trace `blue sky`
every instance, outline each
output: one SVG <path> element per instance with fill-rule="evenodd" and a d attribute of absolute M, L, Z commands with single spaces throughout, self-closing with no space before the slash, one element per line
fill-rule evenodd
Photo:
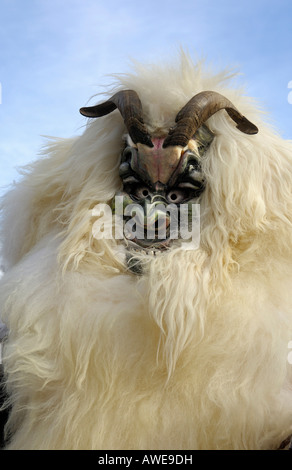
<path fill-rule="evenodd" d="M 241 71 L 249 94 L 256 97 L 270 113 L 280 132 L 286 139 L 292 139 L 292 104 L 288 103 L 289 83 L 292 79 L 292 0 L 246 0 L 241 2 L 228 0 L 149 0 L 142 2 L 135 0 L 0 0 L 0 73 L 1 93 L 0 116 L 0 195 L 13 180 L 18 178 L 16 168 L 35 159 L 44 141 L 43 135 L 67 137 L 81 133 L 85 120 L 79 113 L 79 108 L 84 105 L 93 94 L 103 91 L 103 86 L 110 81 L 106 74 L 125 72 L 129 69 L 129 59 L 133 58 L 148 62 L 174 57 L 181 45 L 194 56 L 203 56 L 217 68 L 236 67 Z"/>

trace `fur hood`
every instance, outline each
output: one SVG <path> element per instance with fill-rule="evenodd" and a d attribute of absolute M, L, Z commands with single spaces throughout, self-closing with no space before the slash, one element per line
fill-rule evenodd
<path fill-rule="evenodd" d="M 199 199 L 201 215 L 200 246 L 195 251 L 174 247 L 158 256 L 139 255 L 144 267 L 143 275 L 138 276 L 129 270 L 125 261 L 126 248 L 121 240 L 96 240 L 91 233 L 95 220 L 92 210 L 98 203 L 109 203 L 121 186 L 118 170 L 123 136 L 126 130 L 119 112 L 88 122 L 81 136 L 68 139 L 52 139 L 44 149 L 40 158 L 23 170 L 23 178 L 2 199 L 2 249 L 6 272 L 0 283 L 2 317 L 10 331 L 4 353 L 8 392 L 12 409 L 7 430 L 13 436 L 9 449 L 276 449 L 292 430 L 292 397 L 291 366 L 288 361 L 288 343 L 292 338 L 292 303 L 290 294 L 292 278 L 292 143 L 281 138 L 257 104 L 236 85 L 236 76 L 228 70 L 217 74 L 202 62 L 195 65 L 183 51 L 178 60 L 166 65 L 143 65 L 135 62 L 132 73 L 116 75 L 108 96 L 121 89 L 136 89 L 143 105 L 145 123 L 150 131 L 172 128 L 177 113 L 193 95 L 205 90 L 217 91 L 225 96 L 260 129 L 256 136 L 248 136 L 238 131 L 225 111 L 218 112 L 208 120 L 208 127 L 216 136 L 201 162 L 207 187 Z"/>

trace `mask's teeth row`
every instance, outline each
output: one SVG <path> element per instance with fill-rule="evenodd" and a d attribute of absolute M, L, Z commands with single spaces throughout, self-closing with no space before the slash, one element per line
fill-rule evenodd
<path fill-rule="evenodd" d="M 146 255 L 150 255 L 155 256 L 157 255 L 157 250 L 142 250 L 138 248 L 139 249 L 135 248 L 131 248 L 130 251 L 132 252 L 139 253 L 140 255 L 141 251 L 144 251 Z"/>

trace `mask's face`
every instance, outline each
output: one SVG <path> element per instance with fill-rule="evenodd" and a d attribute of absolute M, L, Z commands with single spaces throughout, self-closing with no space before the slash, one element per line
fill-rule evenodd
<path fill-rule="evenodd" d="M 136 91 L 132 90 L 121 90 L 106 101 L 96 106 L 81 108 L 80 112 L 85 116 L 92 118 L 100 117 L 112 112 L 117 108 L 123 117 L 128 136 L 121 158 L 120 173 L 123 184 L 123 189 L 120 195 L 123 202 L 123 209 L 124 236 L 139 248 L 160 250 L 167 246 L 171 240 L 178 238 L 183 229 L 188 228 L 189 220 L 189 211 L 205 188 L 205 184 L 201 166 L 202 157 L 211 143 L 214 136 L 204 123 L 214 114 L 221 110 L 225 109 L 231 119 L 236 123 L 237 127 L 241 132 L 252 135 L 258 132 L 257 127 L 241 114 L 227 98 L 214 91 L 204 91 L 193 96 L 181 110 L 176 114 L 174 127 L 170 128 L 167 135 L 150 135 L 144 120 L 142 104 Z"/>
<path fill-rule="evenodd" d="M 205 184 L 201 167 L 201 160 L 214 137 L 213 133 L 203 124 L 196 132 L 185 148 L 178 146 L 163 148 L 163 138 L 152 138 L 153 148 L 139 143 L 135 145 L 129 136 L 126 137 L 125 146 L 122 152 L 119 171 L 123 184 L 123 190 L 116 195 L 123 197 L 123 208 L 124 236 L 137 246 L 143 249 L 164 249 L 173 239 L 180 238 L 181 229 L 180 225 L 182 220 L 181 211 L 184 210 L 184 219 L 188 225 L 192 220 L 192 205 L 196 203 L 199 197 L 204 190 Z M 131 222 L 132 218 L 135 213 L 135 228 Z M 115 213 L 115 204 L 113 208 Z"/>

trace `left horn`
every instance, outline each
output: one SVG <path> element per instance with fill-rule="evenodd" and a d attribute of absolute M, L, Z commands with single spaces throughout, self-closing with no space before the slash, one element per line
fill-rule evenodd
<path fill-rule="evenodd" d="M 237 127 L 240 131 L 250 135 L 258 133 L 258 128 L 240 113 L 228 99 L 219 93 L 212 91 L 204 91 L 194 96 L 181 110 L 177 115 L 175 120 L 177 124 L 169 133 L 164 142 L 163 147 L 173 146 L 177 145 L 185 147 L 193 136 L 197 129 L 214 114 L 220 110 L 225 109 L 229 115 L 236 123 Z"/>
<path fill-rule="evenodd" d="M 153 143 L 144 123 L 143 118 L 143 112 L 142 105 L 137 93 L 133 90 L 123 90 L 118 92 L 107 101 L 95 106 L 89 107 L 84 107 L 80 109 L 80 113 L 86 117 L 93 118 L 104 116 L 112 112 L 117 108 L 120 112 L 124 120 L 125 124 L 130 136 L 135 144 L 140 143 L 144 144 L 150 147 L 153 147 Z"/>

